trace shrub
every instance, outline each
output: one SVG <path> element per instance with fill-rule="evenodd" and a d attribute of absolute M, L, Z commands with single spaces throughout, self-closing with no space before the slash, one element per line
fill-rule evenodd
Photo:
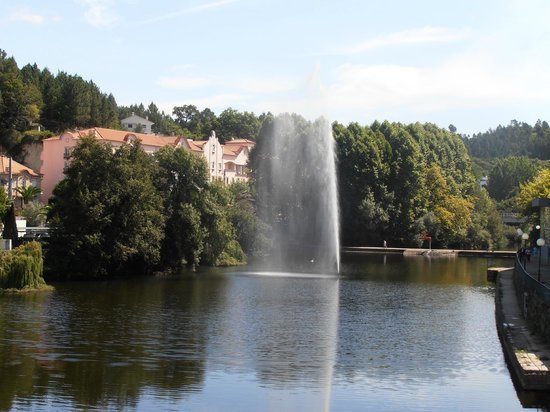
<path fill-rule="evenodd" d="M 35 289 L 44 288 L 46 284 L 42 276 L 43 272 L 43 262 L 42 249 L 40 243 L 36 242 L 28 242 L 10 251 L 0 253 L 0 289 L 7 289 L 11 288 L 20 289 Z"/>

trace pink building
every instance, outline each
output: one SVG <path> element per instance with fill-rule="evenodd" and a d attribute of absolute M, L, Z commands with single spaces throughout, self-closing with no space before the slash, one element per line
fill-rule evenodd
<path fill-rule="evenodd" d="M 242 139 L 232 141 L 221 146 L 213 131 L 208 141 L 196 141 L 179 136 L 163 136 L 139 133 L 102 128 L 93 128 L 77 131 L 69 131 L 57 136 L 44 140 L 41 156 L 42 192 L 41 201 L 45 203 L 51 196 L 54 188 L 64 177 L 64 171 L 68 163 L 71 152 L 81 138 L 93 134 L 97 139 L 107 142 L 116 148 L 135 139 L 139 139 L 144 150 L 148 153 L 153 153 L 166 145 L 171 145 L 177 147 L 183 147 L 195 154 L 204 157 L 209 167 L 210 179 L 222 179 L 227 183 L 249 180 L 246 173 L 246 166 L 250 149 L 254 146 L 253 142 Z"/>
<path fill-rule="evenodd" d="M 10 172 L 11 172 L 11 188 L 12 190 L 11 197 L 16 199 L 16 204 L 22 204 L 21 195 L 16 189 L 23 189 L 30 186 L 41 187 L 42 176 L 31 169 L 11 159 L 11 171 L 10 169 L 10 161 L 8 157 L 4 156 L 0 156 L 0 181 L 6 192 L 10 196 L 9 190 Z"/>

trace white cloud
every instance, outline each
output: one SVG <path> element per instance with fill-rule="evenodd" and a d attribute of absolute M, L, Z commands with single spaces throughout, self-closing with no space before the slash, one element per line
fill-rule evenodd
<path fill-rule="evenodd" d="M 26 9 L 21 9 L 16 11 L 10 15 L 9 20 L 14 21 L 20 21 L 29 23 L 34 24 L 40 24 L 44 22 L 44 16 Z"/>
<path fill-rule="evenodd" d="M 426 27 L 401 31 L 382 36 L 378 36 L 364 42 L 347 47 L 342 48 L 338 54 L 356 54 L 379 48 L 417 44 L 454 42 L 468 38 L 471 34 L 471 29 L 454 29 L 442 27 Z"/>
<path fill-rule="evenodd" d="M 155 23 L 166 20 L 172 19 L 180 16 L 185 15 L 216 9 L 235 2 L 240 0 L 220 0 L 212 2 L 203 4 L 201 5 L 178 10 L 161 16 L 155 17 L 143 21 L 139 24 L 144 24 Z"/>
<path fill-rule="evenodd" d="M 108 0 L 79 0 L 79 3 L 85 6 L 86 8 L 84 15 L 85 20 L 92 26 L 97 28 L 106 27 L 110 26 L 118 20 L 116 16 L 112 11 L 110 6 L 111 2 Z"/>
<path fill-rule="evenodd" d="M 334 81 L 327 88 L 326 93 L 330 106 L 339 109 L 362 109 L 369 110 L 383 107 L 390 108 L 407 107 L 417 112 L 434 112 L 457 108 L 464 108 L 496 106 L 527 101 L 549 101 L 550 77 L 544 68 L 526 62 L 520 66 L 503 69 L 494 62 L 481 55 L 463 55 L 434 67 L 423 67 L 392 65 L 358 65 L 348 64 L 338 67 Z"/>

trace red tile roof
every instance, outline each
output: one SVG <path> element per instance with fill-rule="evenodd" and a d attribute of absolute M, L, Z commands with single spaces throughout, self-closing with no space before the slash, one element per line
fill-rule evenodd
<path fill-rule="evenodd" d="M 87 136 L 92 133 L 97 139 L 113 142 L 117 142 L 122 143 L 130 141 L 133 137 L 139 139 L 143 145 L 161 147 L 169 144 L 174 146 L 179 136 L 164 136 L 140 133 L 96 127 L 87 129 L 65 132 L 73 136 L 74 139 L 79 139 Z M 59 138 L 58 136 L 47 139 L 48 140 L 54 140 Z"/>
<path fill-rule="evenodd" d="M 32 176 L 39 176 L 39 174 L 35 172 L 31 169 L 19 163 L 14 160 L 12 160 L 11 166 L 13 175 L 21 174 L 22 172 L 26 172 Z M 9 158 L 5 156 L 0 156 L 0 173 L 9 173 Z"/>

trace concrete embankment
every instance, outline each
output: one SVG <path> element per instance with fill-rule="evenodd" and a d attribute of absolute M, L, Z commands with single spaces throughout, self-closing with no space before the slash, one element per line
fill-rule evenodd
<path fill-rule="evenodd" d="M 369 247 L 346 247 L 342 248 L 342 254 L 377 254 L 381 253 L 390 254 L 400 254 L 406 256 L 428 256 L 432 257 L 445 256 L 484 257 L 495 258 L 515 258 L 517 252 L 513 251 L 496 251 L 474 250 L 441 249 L 410 248 Z"/>
<path fill-rule="evenodd" d="M 513 276 L 514 268 L 499 271 L 496 277 L 495 312 L 498 333 L 501 341 L 506 359 L 516 379 L 524 390 L 550 391 L 550 345 L 543 340 L 540 336 L 532 333 L 521 312 L 521 307 L 517 297 Z"/>

